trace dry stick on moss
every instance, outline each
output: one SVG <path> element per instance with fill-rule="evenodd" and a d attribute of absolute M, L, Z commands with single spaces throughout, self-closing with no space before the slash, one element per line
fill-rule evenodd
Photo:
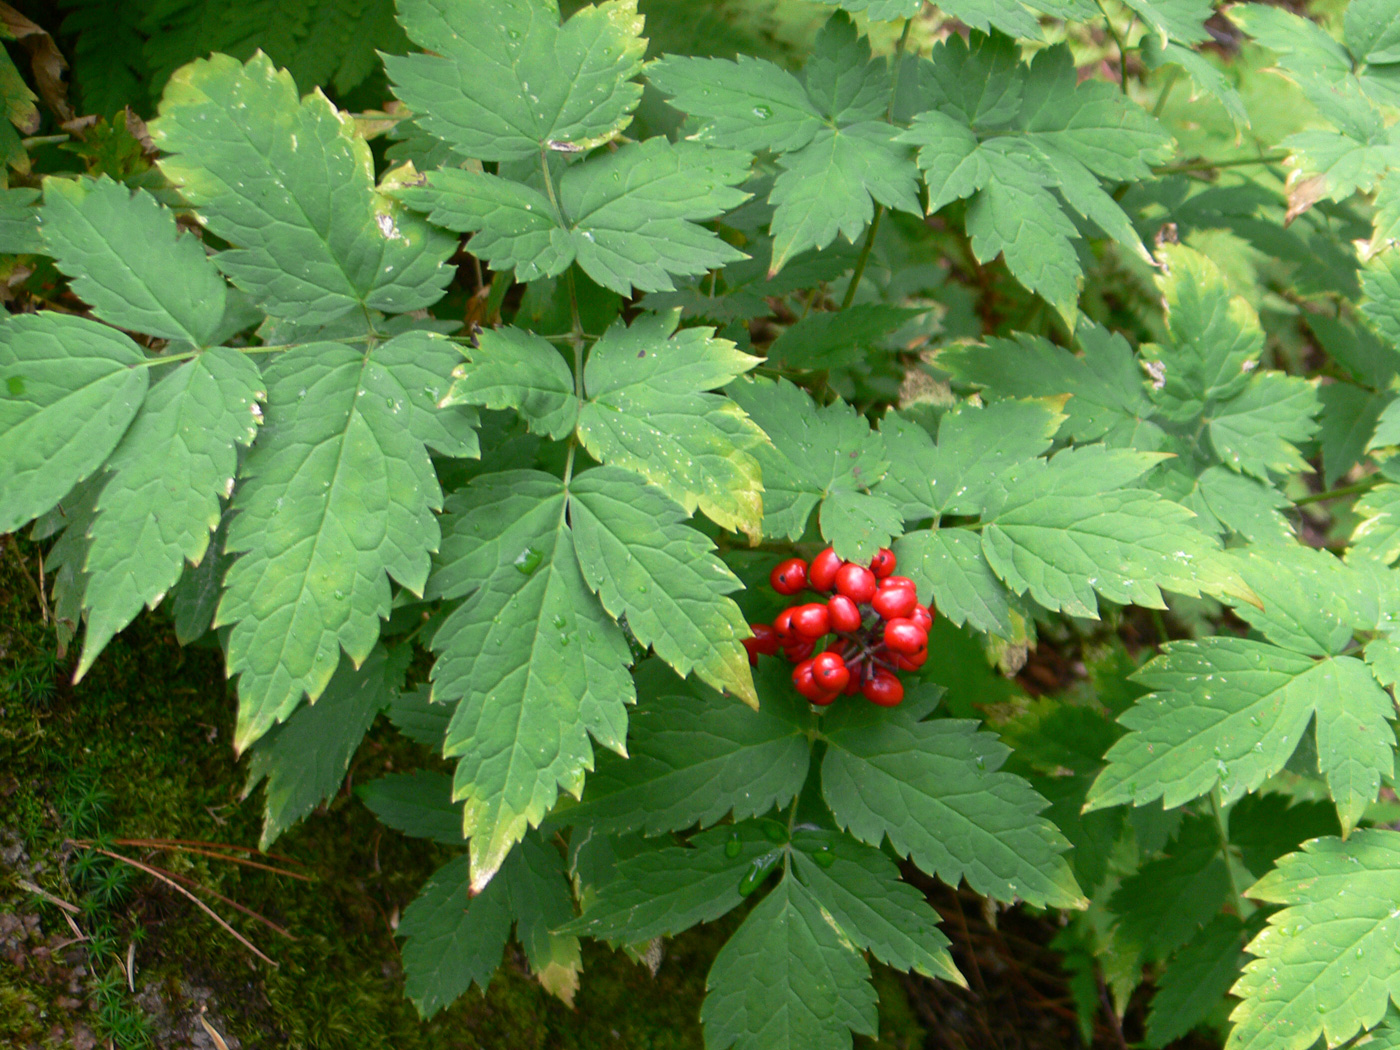
<path fill-rule="evenodd" d="M 50 621 L 50 612 L 43 586 L 43 560 L 41 555 L 39 563 L 39 579 L 38 583 L 29 572 L 24 556 L 13 533 L 7 533 L 6 537 L 15 557 L 19 570 L 34 590 L 39 601 L 41 612 L 41 621 L 46 627 Z"/>
<path fill-rule="evenodd" d="M 254 910 L 214 890 L 202 885 L 191 877 L 161 869 L 167 875 L 189 886 L 199 889 L 225 903 L 242 913 L 262 923 L 275 932 L 288 939 L 294 941 L 299 940 L 296 936 L 283 927 Z"/>
<path fill-rule="evenodd" d="M 169 841 L 142 839 L 113 839 L 113 843 L 117 845 L 185 852 L 209 857 L 308 882 L 314 881 L 312 876 L 286 870 L 249 859 L 215 851 L 200 845 L 174 844 Z M 91 845 L 85 840 L 74 840 L 78 845 Z"/>
<path fill-rule="evenodd" d="M 189 846 L 213 850 L 221 850 L 244 853 L 256 853 L 269 858 L 302 867 L 307 866 L 299 861 L 286 855 L 262 851 L 254 847 L 198 840 L 188 840 L 172 838 L 117 839 L 122 843 L 155 847 L 172 846 Z"/>
<path fill-rule="evenodd" d="M 273 967 L 278 969 L 279 964 L 263 953 L 250 941 L 239 933 L 201 899 L 166 873 L 128 857 L 87 843 L 71 840 L 72 845 L 85 847 L 99 854 L 129 865 L 150 875 L 165 883 L 189 899 L 213 919 L 232 936 L 255 955 Z"/>

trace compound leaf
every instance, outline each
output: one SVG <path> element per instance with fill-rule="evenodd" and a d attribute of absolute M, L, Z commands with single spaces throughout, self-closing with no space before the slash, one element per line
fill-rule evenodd
<path fill-rule="evenodd" d="M 1218 914 L 1173 956 L 1158 982 L 1147 1019 L 1146 1034 L 1150 1046 L 1161 1047 L 1188 1034 L 1192 1028 L 1207 1021 L 1219 1006 L 1239 976 L 1244 964 L 1245 926 L 1239 918 L 1230 914 Z"/>
<path fill-rule="evenodd" d="M 127 336 L 95 321 L 53 313 L 8 315 L 0 326 L 0 533 L 12 532 L 58 503 L 74 486 L 98 468 L 115 448 L 143 402 L 150 379 L 143 352 Z"/>
<path fill-rule="evenodd" d="M 647 78 L 658 90 L 671 97 L 673 106 L 702 121 L 692 138 L 717 146 L 754 152 L 761 150 L 787 152 L 805 147 L 824 126 L 823 118 L 797 77 L 771 62 L 743 55 L 734 60 L 667 55 L 647 67 Z"/>
<path fill-rule="evenodd" d="M 46 251 L 54 257 L 59 268 L 72 279 L 72 290 L 93 306 L 95 315 L 118 327 L 202 346 L 209 345 L 224 316 L 226 285 L 196 236 L 179 235 L 174 214 L 142 189 L 134 193 L 104 175 L 98 180 L 45 179 L 41 226 Z"/>
<path fill-rule="evenodd" d="M 259 52 L 245 65 L 221 53 L 189 64 L 173 74 L 150 133 L 167 155 L 159 164 L 209 230 L 237 247 L 215 256 L 215 263 L 268 313 L 309 325 L 326 323 L 353 310 L 368 308 L 394 313 L 424 308 L 439 299 L 453 271 L 444 264 L 456 241 L 401 210 L 393 200 L 375 191 L 369 146 L 319 91 L 299 100 L 292 77 Z"/>
<path fill-rule="evenodd" d="M 931 592 L 939 614 L 959 626 L 967 624 L 978 630 L 1009 638 L 1017 632 L 1013 616 L 1020 613 L 1016 600 L 1001 580 L 994 574 L 983 555 L 979 538 L 971 531 L 955 528 L 910 531 L 895 541 L 894 549 L 901 572 L 915 581 L 922 596 Z"/>
<path fill-rule="evenodd" d="M 574 378 L 559 351 L 545 339 L 517 328 L 507 326 L 481 332 L 478 337 L 479 346 L 461 349 L 468 362 L 453 369 L 453 381 L 442 404 L 473 404 L 494 409 L 516 409 L 532 430 L 557 441 L 572 432 L 577 421 L 579 404 L 574 392 Z"/>
<path fill-rule="evenodd" d="M 640 316 L 629 326 L 616 322 L 592 348 L 584 373 L 587 398 L 578 415 L 578 433 L 585 448 L 599 461 L 636 472 L 692 514 L 697 508 L 730 532 L 743 530 L 756 540 L 761 536 L 762 488 L 759 466 L 751 451 L 766 443 L 766 437 L 732 400 L 706 391 L 724 385 L 751 369 L 759 360 L 737 351 L 732 342 L 714 338 L 712 329 L 689 328 L 678 331 L 679 309 Z"/>
<path fill-rule="evenodd" d="M 86 588 L 87 634 L 75 677 L 80 679 L 109 640 L 138 614 L 144 604 L 153 608 L 178 580 L 186 561 L 197 566 L 207 554 L 211 534 L 221 521 L 221 498 L 231 494 L 238 460 L 237 447 L 251 444 L 261 420 L 260 400 L 266 396 L 261 375 L 248 357 L 234 350 L 216 347 L 177 367 L 150 390 L 142 407 L 106 465 L 112 475 L 97 500 L 98 515 L 90 530 Z"/>
<path fill-rule="evenodd" d="M 356 793 L 381 822 L 407 835 L 429 839 L 449 845 L 463 845 L 462 810 L 452 800 L 452 778 L 447 774 L 424 770 L 416 770 L 409 773 L 388 775 L 366 783 L 356 789 Z"/>

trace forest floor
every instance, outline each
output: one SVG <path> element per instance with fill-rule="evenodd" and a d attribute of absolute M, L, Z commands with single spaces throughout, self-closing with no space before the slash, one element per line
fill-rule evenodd
<path fill-rule="evenodd" d="M 74 651 L 62 657 L 38 597 L 39 551 L 8 539 L 0 553 L 0 1046 L 22 1050 L 129 1048 L 233 1050 L 701 1050 L 698 1016 L 708 962 L 730 928 L 723 923 L 669 941 L 656 975 L 617 952 L 586 942 L 581 986 L 572 1009 L 543 991 L 512 948 L 485 996 L 473 990 L 425 1024 L 404 997 L 394 929 L 398 916 L 449 850 L 381 828 L 349 788 L 404 763 L 430 760 L 381 720 L 357 755 L 342 793 L 276 843 L 274 858 L 226 849 L 256 847 L 261 796 L 243 797 L 247 763 L 235 761 L 229 744 L 235 707 L 214 648 L 180 648 L 159 613 L 144 617 L 111 643 L 80 686 L 69 683 Z M 856 1041 L 862 1050 L 1063 1050 L 1082 1045 L 1069 986 L 1047 946 L 1057 929 L 1052 921 L 1018 912 L 987 914 L 976 897 L 928 885 L 971 991 L 876 967 L 881 1039 Z M 1127 1047 L 1101 1013 L 1093 1046 Z M 273 963 L 262 961 L 194 902 L 197 897 Z M 231 862 L 229 855 L 249 857 L 297 877 Z"/>

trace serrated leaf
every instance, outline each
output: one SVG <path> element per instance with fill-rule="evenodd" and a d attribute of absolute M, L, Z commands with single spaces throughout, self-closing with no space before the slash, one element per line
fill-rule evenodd
<path fill-rule="evenodd" d="M 570 520 L 584 580 L 613 618 L 625 618 L 630 632 L 683 676 L 694 673 L 716 689 L 729 691 L 754 708 L 757 701 L 742 638 L 749 634 L 742 612 L 728 595 L 742 586 L 715 554 L 708 538 L 685 525 L 683 511 L 656 488 L 622 469 L 604 466 L 577 476 L 570 489 Z"/>
<path fill-rule="evenodd" d="M 1400 557 L 1400 485 L 1382 484 L 1363 495 L 1354 505 L 1354 513 L 1361 519 L 1354 529 L 1348 553 L 1349 559 L 1353 553 L 1388 564 Z"/>
<path fill-rule="evenodd" d="M 404 911 L 396 934 L 406 938 L 401 951 L 405 975 L 405 993 L 426 1020 L 467 991 L 473 983 L 485 990 L 499 965 L 510 933 L 512 919 L 507 878 L 496 879 L 477 895 L 472 893 L 468 856 L 460 856 L 436 871 Z"/>
<path fill-rule="evenodd" d="M 99 180 L 45 180 L 42 232 L 45 249 L 72 280 L 72 290 L 93 306 L 96 316 L 118 327 L 207 347 L 224 315 L 226 286 L 198 239 L 188 234 L 179 237 L 174 214 L 141 189 L 134 193 L 103 175 Z"/>
<path fill-rule="evenodd" d="M 589 736 L 619 751 L 626 733 L 626 705 L 634 701 L 626 639 L 588 591 L 575 552 L 575 536 L 565 520 L 564 488 L 558 478 L 533 472 L 519 471 L 480 476 L 452 505 L 458 519 L 451 527 L 455 542 L 444 550 L 445 573 L 456 584 L 444 590 L 448 597 L 476 588 L 434 635 L 433 698 L 439 702 L 459 701 L 444 746 L 445 757 L 458 757 L 453 799 L 465 802 L 463 828 L 472 841 L 472 878 L 477 891 L 491 879 L 512 846 L 545 817 L 562 788 L 577 797 L 594 760 Z M 494 533 L 478 531 L 490 522 L 500 522 Z"/>
<path fill-rule="evenodd" d="M 1347 7 L 1344 26 L 1347 47 L 1353 54 L 1369 63 L 1387 63 L 1400 62 L 1400 11 L 1393 0 L 1354 0 Z"/>
<path fill-rule="evenodd" d="M 1125 0 L 1125 4 L 1155 31 L 1156 37 L 1163 43 L 1172 40 L 1188 45 L 1210 40 L 1210 34 L 1202 24 L 1215 13 L 1211 0 Z"/>
<path fill-rule="evenodd" d="M 810 892 L 793 878 L 786 878 L 754 908 L 716 957 L 706 981 L 707 994 L 700 1013 L 709 1050 L 848 1050 L 851 1032 L 874 1036 L 877 1024 L 876 997 L 865 961 L 826 919 Z"/>
<path fill-rule="evenodd" d="M 557 441 L 572 432 L 578 416 L 579 404 L 574 391 L 574 378 L 559 351 L 545 339 L 517 328 L 507 326 L 481 332 L 478 337 L 479 346 L 462 348 L 469 362 L 454 369 L 452 384 L 443 400 L 444 404 L 473 404 L 494 409 L 516 409 L 533 431 Z"/>
<path fill-rule="evenodd" d="M 628 757 L 602 754 L 581 804 L 562 812 L 560 821 L 611 833 L 638 830 L 649 835 L 713 824 L 732 813 L 736 822 L 761 815 L 794 799 L 807 777 L 811 748 L 805 734 L 812 716 L 791 688 L 789 673 L 776 660 L 762 661 L 755 675 L 759 699 L 758 711 L 725 701 L 707 689 L 663 681 L 652 695 L 646 695 L 631 716 L 628 733 Z"/>
<path fill-rule="evenodd" d="M 1225 802 L 1252 790 L 1285 766 L 1311 720 L 1316 716 L 1320 770 L 1327 779 L 1345 829 L 1359 817 L 1393 764 L 1394 736 L 1386 720 L 1394 717 L 1394 705 L 1361 661 L 1344 655 L 1319 661 L 1264 643 L 1236 638 L 1219 637 L 1170 644 L 1135 677 L 1154 691 L 1118 719 L 1130 732 L 1107 752 L 1108 765 L 1090 789 L 1086 809 L 1130 802 L 1138 806 L 1160 797 L 1168 809 L 1219 788 Z"/>
<path fill-rule="evenodd" d="M 1166 855 L 1152 859 L 1123 880 L 1108 904 L 1118 916 L 1118 936 L 1151 959 L 1162 960 L 1190 941 L 1232 897 L 1231 878 L 1222 853 L 1220 834 L 1213 817 L 1192 816 L 1184 820 L 1178 833 L 1166 849 Z"/>
<path fill-rule="evenodd" d="M 1062 451 L 1050 460 L 1036 460 L 1014 466 L 999 481 L 1001 491 L 986 510 L 981 550 L 994 571 L 1015 593 L 1026 593 L 1043 606 L 1081 616 L 1096 617 L 1095 592 L 1117 603 L 1164 607 L 1159 587 L 1191 595 L 1203 593 L 1248 593 L 1238 575 L 1220 553 L 1217 543 L 1191 525 L 1191 512 L 1147 490 L 1124 487 L 1158 460 L 1155 455 L 1114 451 L 1092 446 Z"/>
<path fill-rule="evenodd" d="M 912 18 L 918 14 L 922 8 L 922 0 L 819 0 L 819 2 L 837 6 L 848 12 L 863 13 L 872 21 L 888 21 L 898 19 Z"/>
<path fill-rule="evenodd" d="M 99 496 L 85 567 L 88 577 L 84 601 L 88 628 L 74 680 L 83 676 L 111 637 L 133 620 L 144 604 L 153 608 L 179 580 L 185 561 L 197 566 L 207 555 L 211 534 L 221 521 L 221 498 L 230 495 L 238 462 L 237 447 L 252 443 L 262 415 L 258 402 L 265 396 L 262 377 L 248 357 L 231 349 L 215 348 L 177 367 L 150 390 L 140 411 L 105 466 L 112 475 Z"/>
<path fill-rule="evenodd" d="M 1364 296 L 1360 308 L 1384 341 L 1392 348 L 1400 347 L 1400 251 L 1392 250 L 1379 253 L 1372 257 L 1361 270 L 1360 278 Z"/>
<path fill-rule="evenodd" d="M 978 734 L 976 722 L 948 719 L 920 722 L 881 709 L 876 718 L 866 709 L 836 708 L 823 719 L 823 735 L 829 745 L 822 767 L 822 792 L 839 825 L 862 841 L 878 847 L 887 837 L 898 855 L 909 856 L 923 870 L 954 886 L 964 877 L 974 890 L 1000 900 L 1022 899 L 1037 905 L 1076 907 L 1084 902 L 1063 855 L 1069 844 L 1049 822 L 1037 815 L 1046 804 L 1023 779 L 998 770 L 1010 751 L 991 734 Z"/>
<path fill-rule="evenodd" d="M 1012 464 L 1032 459 L 1048 450 L 1065 417 L 1049 402 L 1004 400 L 984 407 L 962 401 L 939 419 L 936 447 L 926 431 L 895 413 L 887 413 L 880 426 L 891 465 L 876 491 L 898 498 L 907 521 L 943 514 L 979 516 L 997 479 Z"/>
<path fill-rule="evenodd" d="M 762 470 L 764 489 L 764 534 L 798 539 L 805 530 L 812 509 L 838 491 L 856 495 L 876 485 L 888 467 L 879 435 L 871 432 L 869 424 L 842 400 L 819 408 L 804 391 L 784 380 L 745 379 L 729 386 L 726 391 L 773 442 L 772 446 L 760 446 L 754 453 Z M 854 548 L 837 549 L 845 557 L 857 556 Z M 873 540 L 843 535 L 843 541 L 856 539 L 858 545 Z"/>
<path fill-rule="evenodd" d="M 916 581 L 921 595 L 931 593 L 939 614 L 959 626 L 967 624 L 978 630 L 1009 638 L 1017 633 L 1013 616 L 1019 614 L 1014 597 L 992 571 L 982 553 L 979 538 L 972 532 L 960 529 L 941 528 L 909 532 L 895 541 L 894 550 L 901 573 Z"/>
<path fill-rule="evenodd" d="M 1317 440 L 1323 463 L 1322 477 L 1325 488 L 1332 488 L 1340 479 L 1365 458 L 1368 443 L 1375 430 L 1377 421 L 1388 400 L 1388 394 L 1376 394 L 1347 382 L 1334 382 L 1318 388 L 1317 394 L 1321 407 L 1317 420 Z"/>
<path fill-rule="evenodd" d="M 1149 1046 L 1161 1047 L 1188 1034 L 1193 1028 L 1209 1019 L 1222 1002 L 1239 975 L 1245 960 L 1243 949 L 1246 931 L 1241 919 L 1231 914 L 1218 914 L 1171 959 L 1159 980 L 1147 1018 L 1146 1033 Z"/>
<path fill-rule="evenodd" d="M 1150 69 L 1157 69 L 1167 64 L 1173 64 L 1185 71 L 1193 86 L 1192 102 L 1204 94 L 1217 99 L 1225 109 L 1238 133 L 1251 126 L 1251 121 L 1241 94 L 1225 73 L 1214 64 L 1203 54 L 1174 41 L 1163 42 L 1157 34 L 1148 34 L 1141 40 L 1140 51 L 1144 64 Z"/>
<path fill-rule="evenodd" d="M 658 90 L 671 97 L 673 106 L 703 121 L 693 138 L 718 146 L 755 152 L 762 150 L 785 152 L 805 147 L 823 126 L 823 119 L 798 78 L 773 63 L 741 54 L 734 60 L 666 55 L 647 67 L 647 78 Z"/>
<path fill-rule="evenodd" d="M 900 533 L 903 519 L 897 506 L 881 495 L 836 488 L 823 500 L 819 518 L 821 533 L 843 556 L 855 561 L 868 563 L 879 549 L 888 547 L 893 537 Z"/>
<path fill-rule="evenodd" d="M 881 121 L 864 121 L 843 127 L 822 129 L 807 146 L 794 153 L 784 154 L 779 161 L 782 168 L 768 200 L 776 207 L 772 227 L 774 242 L 770 273 L 776 274 L 792 257 L 808 249 L 825 249 L 840 234 L 853 243 L 873 218 L 875 203 L 917 215 L 921 210 L 916 191 L 915 169 L 906 147 L 896 141 L 897 129 Z"/>
<path fill-rule="evenodd" d="M 386 710 L 389 719 L 400 732 L 419 743 L 440 752 L 451 720 L 452 709 L 449 705 L 432 703 L 430 686 L 421 686 L 415 689 L 396 692 L 389 698 Z"/>
<path fill-rule="evenodd" d="M 769 365 L 807 370 L 860 367 L 867 351 L 884 350 L 891 334 L 918 314 L 919 310 L 878 303 L 860 303 L 835 311 L 813 311 L 787 328 L 767 347 L 766 356 Z"/>
<path fill-rule="evenodd" d="M 252 747 L 244 798 L 265 778 L 263 824 L 258 849 L 265 851 L 282 833 L 340 790 L 354 753 L 379 712 L 395 696 L 410 654 L 406 648 L 390 654 L 378 647 L 358 670 L 342 665 L 317 703 L 299 708 L 287 722 L 268 733 Z"/>
<path fill-rule="evenodd" d="M 244 467 L 226 550 L 243 554 L 229 569 L 214 626 L 234 625 L 226 646 L 229 675 L 238 675 L 240 703 L 234 744 L 240 751 L 296 708 L 304 694 L 314 700 L 327 685 L 343 650 L 356 665 L 369 655 L 391 606 L 390 576 L 414 593 L 422 593 L 440 533 L 433 511 L 441 507 L 441 494 L 426 449 L 409 427 L 418 407 L 416 374 L 402 374 L 393 340 L 366 353 L 341 343 L 310 343 L 283 354 L 267 368 L 267 421 Z"/>
<path fill-rule="evenodd" d="M 245 65 L 223 54 L 196 61 L 175 73 L 165 91 L 158 119 L 150 124 L 151 137 L 167 154 L 159 164 L 208 229 L 236 247 L 215 256 L 215 263 L 269 314 L 319 325 L 363 307 L 395 313 L 425 308 L 440 298 L 453 272 L 445 263 L 457 244 L 375 191 L 369 146 L 354 133 L 354 125 L 317 92 L 299 100 L 293 79 L 259 52 Z"/>
<path fill-rule="evenodd" d="M 576 937 L 556 931 L 574 917 L 574 899 L 559 851 L 552 842 L 531 834 L 522 843 L 519 850 L 519 864 L 508 871 L 511 909 L 514 916 L 516 937 L 524 950 L 529 967 L 545 990 L 572 1008 L 582 966 L 580 943 Z"/>
<path fill-rule="evenodd" d="M 901 881 L 898 867 L 880 851 L 833 832 L 802 830 L 793 835 L 794 874 L 848 940 L 891 967 L 942 979 L 967 987 L 948 951 L 949 941 L 937 928 L 938 917 L 919 890 Z"/>
<path fill-rule="evenodd" d="M 1254 957 L 1230 992 L 1243 1000 L 1231 1015 L 1235 1025 L 1227 1043 L 1228 1050 L 1252 1050 L 1265 1046 L 1282 1050 L 1305 1050 L 1321 1035 L 1334 1047 L 1383 1020 L 1390 1000 L 1400 997 L 1400 954 L 1394 934 L 1395 882 L 1400 870 L 1400 834 L 1389 830 L 1365 829 L 1346 839 L 1318 838 L 1279 861 L 1277 867 L 1247 891 L 1254 899 L 1285 906 L 1268 917 L 1268 926 L 1246 948 Z"/>
<path fill-rule="evenodd" d="M 619 862 L 610 878 L 589 901 L 582 915 L 561 928 L 567 932 L 628 944 L 642 943 L 655 937 L 672 936 L 703 922 L 711 922 L 742 904 L 745 897 L 740 888 L 750 870 L 780 849 L 754 823 L 742 823 L 693 835 L 686 846 L 662 844 Z"/>
<path fill-rule="evenodd" d="M 206 553 L 197 566 L 186 564 L 180 578 L 168 594 L 172 623 L 178 644 L 188 645 L 210 632 L 221 593 L 223 578 L 234 557 L 226 554 L 224 549 L 231 513 L 226 507 Z"/>
<path fill-rule="evenodd" d="M 52 507 L 106 460 L 136 414 L 148 389 L 149 375 L 142 352 L 127 336 L 94 321 L 52 313 L 8 315 L 0 327 L 0 533 L 12 532 Z"/>
<path fill-rule="evenodd" d="M 726 530 L 747 532 L 756 541 L 761 535 L 763 487 L 758 462 L 751 452 L 767 442 L 765 435 L 732 400 L 708 391 L 731 382 L 757 364 L 759 359 L 740 353 L 730 341 L 714 338 L 711 328 L 677 329 L 681 312 L 674 310 L 661 314 L 642 314 L 629 326 L 616 322 L 593 347 L 583 373 L 587 397 L 578 414 L 578 433 L 584 447 L 601 462 L 633 471 L 663 491 L 689 514 L 699 509 Z"/>
<path fill-rule="evenodd" d="M 402 189 L 398 195 L 411 206 L 428 212 L 432 223 L 473 234 L 473 252 L 494 269 L 514 269 L 519 281 L 559 275 L 574 261 L 597 283 L 627 296 L 635 289 L 650 292 L 673 290 L 672 276 L 696 275 L 746 257 L 700 224 L 747 200 L 748 193 L 732 188 L 748 177 L 748 154 L 712 149 L 690 141 L 672 144 L 660 136 L 591 157 L 566 169 L 557 185 L 560 211 L 538 190 L 493 175 L 448 168 L 430 175 L 427 186 Z"/>
<path fill-rule="evenodd" d="M 1282 548 L 1235 553 L 1235 563 L 1244 580 L 1259 598 L 1263 607 L 1238 602 L 1237 614 L 1261 632 L 1268 640 L 1293 651 L 1317 657 L 1339 654 L 1347 648 L 1355 630 L 1376 628 L 1379 618 L 1374 591 L 1369 592 L 1365 575 L 1325 551 L 1294 544 Z"/>
<path fill-rule="evenodd" d="M 453 801 L 452 779 L 448 774 L 416 769 L 411 773 L 393 774 L 370 781 L 356 788 L 356 793 L 381 822 L 407 835 L 429 839 L 449 845 L 463 845 L 465 840 L 462 831 L 462 807 Z"/>
<path fill-rule="evenodd" d="M 45 246 L 39 227 L 39 212 L 35 205 L 40 197 L 40 191 L 29 188 L 10 188 L 0 190 L 0 252 L 8 254 L 38 254 L 44 252 Z"/>
<path fill-rule="evenodd" d="M 385 56 L 385 67 L 395 83 L 394 92 L 414 111 L 421 126 L 468 156 L 487 162 L 537 158 L 543 150 L 562 147 L 586 149 L 611 139 L 629 123 L 642 89 L 630 80 L 639 72 L 646 44 L 635 0 L 609 0 L 584 9 L 561 26 L 555 0 L 521 0 L 503 5 L 495 0 L 399 0 L 398 15 L 410 38 L 433 55 Z"/>
<path fill-rule="evenodd" d="M 1247 477 L 1220 466 L 1211 466 L 1197 477 L 1197 491 L 1209 512 L 1225 526 L 1254 544 L 1278 546 L 1290 544 L 1294 539 L 1294 528 L 1283 512 L 1292 508 L 1292 503 L 1274 488 L 1256 479 Z"/>

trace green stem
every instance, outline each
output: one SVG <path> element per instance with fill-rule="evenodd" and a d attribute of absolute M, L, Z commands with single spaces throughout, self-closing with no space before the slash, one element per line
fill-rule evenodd
<path fill-rule="evenodd" d="M 1249 913 L 1249 907 L 1237 881 L 1230 853 L 1228 831 L 1220 801 L 1220 791 L 1218 786 L 1211 791 L 1209 796 L 1217 830 L 1222 854 L 1228 879 L 1235 902 L 1238 915 L 1244 919 Z"/>
<path fill-rule="evenodd" d="M 543 147 L 540 151 L 540 162 L 543 179 L 549 200 L 554 208 L 558 220 L 563 227 L 568 228 L 570 225 L 557 198 L 547 161 L 547 152 Z"/>
<path fill-rule="evenodd" d="M 1215 161 L 1202 160 L 1183 162 L 1175 164 L 1156 166 L 1151 169 L 1157 175 L 1203 171 L 1243 166 L 1276 164 L 1285 161 L 1289 155 L 1286 151 L 1257 157 L 1239 158 Z"/>
<path fill-rule="evenodd" d="M 1120 62 L 1120 90 L 1124 95 L 1128 95 L 1128 77 L 1126 65 L 1126 48 L 1123 38 L 1115 28 L 1101 0 L 1095 0 L 1096 5 L 1104 17 L 1106 29 L 1118 50 Z"/>
<path fill-rule="evenodd" d="M 572 325 L 571 342 L 573 350 L 575 392 L 580 413 L 584 398 L 584 347 L 585 339 L 578 302 L 575 278 L 572 266 L 566 272 L 566 285 L 570 308 Z M 567 493 L 572 478 L 578 442 L 576 425 L 570 435 L 563 477 L 563 487 Z M 566 499 L 560 515 L 566 514 L 568 504 Z"/>
<path fill-rule="evenodd" d="M 164 364 L 181 362 L 198 356 L 205 351 L 202 349 L 150 358 L 133 367 L 153 367 Z M 286 351 L 305 344 L 279 344 L 273 345 L 231 348 L 245 354 Z M 370 335 L 345 337 L 329 341 L 346 342 L 356 342 L 369 339 Z"/>
<path fill-rule="evenodd" d="M 1166 78 L 1152 111 L 1153 117 L 1159 117 L 1172 90 L 1178 81 L 1181 71 L 1180 67 L 1173 65 L 1168 68 Z"/>
<path fill-rule="evenodd" d="M 1319 493 L 1310 494 L 1293 501 L 1294 506 L 1301 506 L 1364 493 L 1369 491 L 1382 481 L 1382 475 L 1374 474 L 1361 482 Z"/>

